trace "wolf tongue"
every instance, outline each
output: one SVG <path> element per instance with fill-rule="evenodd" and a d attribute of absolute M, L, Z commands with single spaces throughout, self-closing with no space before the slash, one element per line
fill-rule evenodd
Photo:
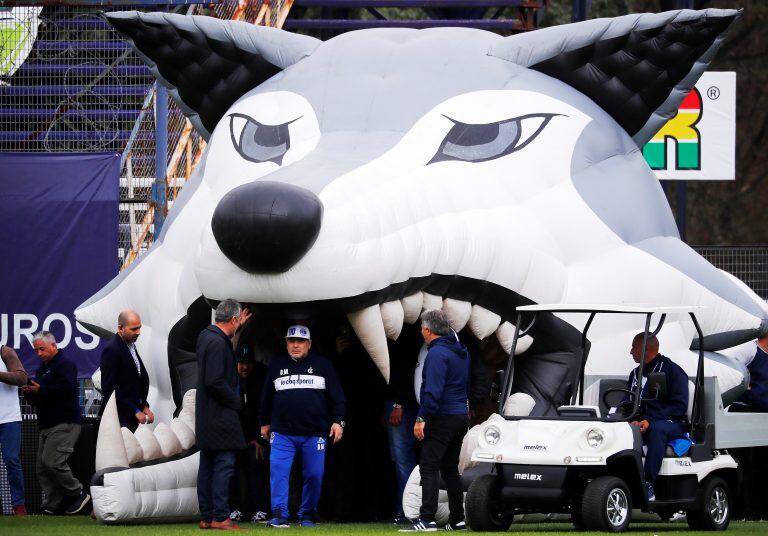
<path fill-rule="evenodd" d="M 348 319 L 358 338 L 369 355 L 381 373 L 387 383 L 389 383 L 390 375 L 390 362 L 384 325 L 379 305 L 374 305 L 347 315 Z"/>

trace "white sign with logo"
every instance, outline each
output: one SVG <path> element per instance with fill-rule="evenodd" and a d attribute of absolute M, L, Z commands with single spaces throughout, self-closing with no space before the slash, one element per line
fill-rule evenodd
<path fill-rule="evenodd" d="M 643 148 L 644 157 L 659 179 L 670 180 L 735 180 L 736 72 L 706 72 L 700 79 L 693 90 L 688 94 L 679 107 L 678 112 Z"/>

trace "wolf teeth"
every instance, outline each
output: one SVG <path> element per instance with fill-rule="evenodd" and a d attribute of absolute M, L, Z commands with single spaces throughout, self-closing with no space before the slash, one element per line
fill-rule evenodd
<path fill-rule="evenodd" d="M 468 322 L 469 326 L 473 333 L 479 340 L 483 340 L 495 332 L 499 327 L 501 320 L 500 316 L 478 305 L 473 305 Z"/>
<path fill-rule="evenodd" d="M 422 311 L 437 309 L 442 309 L 442 297 L 438 296 L 424 292 L 423 293 Z"/>
<path fill-rule="evenodd" d="M 163 451 L 160 443 L 157 437 L 153 433 L 147 424 L 140 424 L 134 433 L 136 439 L 141 447 L 145 461 L 151 461 L 159 459 L 163 457 Z"/>
<path fill-rule="evenodd" d="M 404 313 L 404 322 L 411 324 L 415 323 L 418 320 L 422 310 L 423 298 L 424 300 L 423 293 L 420 291 L 409 296 L 402 298 L 401 302 Z"/>
<path fill-rule="evenodd" d="M 368 354 L 374 362 L 387 383 L 389 383 L 390 375 L 390 361 L 387 344 L 387 340 L 380 306 L 374 305 L 347 315 L 348 319 L 358 338 Z"/>
<path fill-rule="evenodd" d="M 142 448 L 138 441 L 133 434 L 128 428 L 124 427 L 121 430 L 129 465 L 141 462 L 144 457 Z"/>
<path fill-rule="evenodd" d="M 97 442 L 95 465 L 95 470 L 97 471 L 111 467 L 128 468 L 129 464 L 128 458 L 119 421 L 116 404 L 116 396 L 114 392 L 110 397 L 102 416 Z"/>
<path fill-rule="evenodd" d="M 445 314 L 451 327 L 457 332 L 461 331 L 467 323 L 470 317 L 472 310 L 472 306 L 469 302 L 447 298 L 442 301 L 442 310 Z"/>
<path fill-rule="evenodd" d="M 154 435 L 160 446 L 163 459 L 180 453 L 183 449 L 180 441 L 167 423 L 158 423 L 154 431 Z"/>
<path fill-rule="evenodd" d="M 404 310 L 401 302 L 398 300 L 383 303 L 380 307 L 380 311 L 384 327 L 386 337 L 392 340 L 397 340 L 402 330 L 404 318 Z"/>
<path fill-rule="evenodd" d="M 515 326 L 508 322 L 503 322 L 496 331 L 497 338 L 502 347 L 507 354 L 511 353 L 515 330 Z M 533 338 L 527 335 L 519 338 L 515 351 L 515 355 L 519 355 L 527 350 L 533 342 Z"/>

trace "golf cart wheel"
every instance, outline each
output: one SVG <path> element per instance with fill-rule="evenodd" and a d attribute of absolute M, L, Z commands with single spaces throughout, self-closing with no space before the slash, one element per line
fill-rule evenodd
<path fill-rule="evenodd" d="M 729 526 L 731 511 L 731 499 L 728 484 L 720 477 L 711 477 L 704 481 L 697 495 L 696 507 L 687 511 L 687 520 L 690 528 L 696 530 L 719 531 L 724 530 Z"/>
<path fill-rule="evenodd" d="M 510 510 L 505 510 L 501 497 L 501 480 L 495 475 L 487 474 L 479 477 L 472 482 L 467 492 L 465 504 L 466 523 L 473 531 L 488 532 L 494 532 L 507 531 L 513 520 L 513 515 Z"/>
<path fill-rule="evenodd" d="M 584 527 L 588 530 L 592 530 L 612 532 L 621 532 L 627 529 L 630 522 L 632 508 L 631 495 L 627 486 L 620 478 L 609 476 L 602 476 L 591 481 L 584 490 L 582 502 L 582 516 Z"/>

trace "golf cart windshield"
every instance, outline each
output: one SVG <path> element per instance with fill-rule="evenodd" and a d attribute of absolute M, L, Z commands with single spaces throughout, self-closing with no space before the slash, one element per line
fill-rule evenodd
<path fill-rule="evenodd" d="M 512 348 L 504 374 L 499 402 L 499 414 L 508 420 L 525 419 L 540 419 L 622 421 L 632 420 L 639 413 L 642 396 L 662 397 L 665 389 L 664 374 L 644 375 L 647 340 L 660 332 L 668 315 L 689 319 L 701 340 L 703 336 L 695 314 L 702 307 L 692 306 L 655 307 L 642 305 L 563 304 L 518 306 Z M 611 387 L 600 393 L 599 398 L 603 405 L 614 409 L 601 411 L 598 405 L 584 405 L 585 371 L 590 351 L 589 332 L 596 318 L 607 315 L 635 315 L 645 319 L 642 335 L 642 354 L 639 360 L 639 377 L 649 377 L 643 382 L 637 382 L 633 389 L 627 389 L 626 374 L 622 381 L 614 379 Z M 547 371 L 546 362 L 552 355 L 532 351 L 518 352 L 518 345 L 542 323 L 563 322 L 562 317 L 583 316 L 583 329 L 574 328 L 580 335 L 580 344 L 575 345 L 568 351 L 557 354 L 562 362 L 567 361 L 567 378 L 563 381 Z M 543 395 L 539 384 L 557 380 L 567 387 L 558 391 L 559 398 Z M 695 387 L 697 394 L 703 381 L 703 350 L 699 349 L 697 372 Z M 529 400 L 529 412 L 509 411 L 518 400 Z M 700 405 L 696 394 L 693 400 L 692 423 L 697 418 Z M 628 359 L 622 351 L 616 359 Z"/>

